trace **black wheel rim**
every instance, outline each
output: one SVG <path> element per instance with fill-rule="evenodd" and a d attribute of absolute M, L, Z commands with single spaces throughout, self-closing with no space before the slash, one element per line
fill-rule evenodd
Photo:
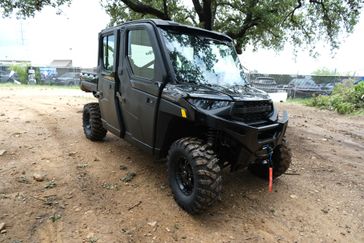
<path fill-rule="evenodd" d="M 193 172 L 192 167 L 189 161 L 185 158 L 180 158 L 177 163 L 176 170 L 176 178 L 177 184 L 179 188 L 184 194 L 188 196 L 192 194 L 194 187 L 194 183 Z"/>
<path fill-rule="evenodd" d="M 87 134 L 90 134 L 91 132 L 91 126 L 90 119 L 90 115 L 87 111 L 85 114 L 84 121 L 84 127 Z"/>

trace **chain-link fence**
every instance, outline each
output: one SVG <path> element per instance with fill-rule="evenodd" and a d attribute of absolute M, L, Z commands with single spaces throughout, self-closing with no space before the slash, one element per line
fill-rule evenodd
<path fill-rule="evenodd" d="M 301 98 L 310 97 L 314 95 L 323 94 L 330 94 L 335 86 L 336 84 L 346 82 L 353 82 L 361 78 L 360 77 L 346 76 L 326 76 L 304 75 L 271 74 L 249 73 L 247 77 L 252 85 L 269 93 L 282 92 L 287 92 L 287 96 L 290 98 Z"/>
<path fill-rule="evenodd" d="M 0 65 L 0 83 L 7 83 L 30 84 L 37 84 L 60 85 L 64 85 L 68 86 L 75 85 L 79 85 L 80 79 L 80 75 L 81 69 L 77 67 L 62 67 L 40 66 L 38 67 L 27 64 L 12 64 L 10 65 Z"/>
<path fill-rule="evenodd" d="M 309 97 L 313 95 L 324 94 L 330 94 L 336 84 L 344 82 L 346 80 L 357 80 L 361 77 L 339 76 L 319 76 L 275 74 L 247 73 L 247 78 L 254 87 L 261 89 L 269 93 L 286 92 L 288 97 L 293 98 Z M 79 85 L 80 79 L 80 72 L 86 70 L 91 72 L 95 72 L 95 69 L 87 69 L 76 67 L 61 67 L 43 66 L 36 67 L 29 64 L 11 64 L 9 65 L 0 65 L 0 83 L 9 82 L 28 84 L 68 85 Z"/>

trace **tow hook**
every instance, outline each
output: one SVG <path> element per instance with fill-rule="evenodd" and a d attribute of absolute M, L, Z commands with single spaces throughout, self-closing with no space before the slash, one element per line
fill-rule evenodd
<path fill-rule="evenodd" d="M 273 149 L 268 145 L 267 145 L 263 147 L 264 148 L 262 149 L 267 151 L 268 158 L 267 160 L 269 168 L 269 192 L 272 192 L 273 182 L 273 160 L 272 162 Z"/>

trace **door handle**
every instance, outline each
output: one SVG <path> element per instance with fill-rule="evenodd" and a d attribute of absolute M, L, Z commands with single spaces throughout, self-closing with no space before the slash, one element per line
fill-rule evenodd
<path fill-rule="evenodd" d="M 121 92 L 116 92 L 116 96 L 120 99 L 122 98 L 121 94 L 119 93 Z"/>
<path fill-rule="evenodd" d="M 146 103 L 151 104 L 155 103 L 154 102 L 151 98 L 148 97 L 146 100 Z"/>
<path fill-rule="evenodd" d="M 95 93 L 95 97 L 99 99 L 102 99 L 103 97 L 103 92 L 99 91 L 98 91 Z"/>
<path fill-rule="evenodd" d="M 162 83 L 163 82 L 155 81 L 154 83 L 159 89 L 161 87 Z"/>
<path fill-rule="evenodd" d="M 126 103 L 126 98 L 122 97 L 121 93 L 120 92 L 116 92 L 116 96 L 119 100 L 120 102 L 125 103 Z"/>

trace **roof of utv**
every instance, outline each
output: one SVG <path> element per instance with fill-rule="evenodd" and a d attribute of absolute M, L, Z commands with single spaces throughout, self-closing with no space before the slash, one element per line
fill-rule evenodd
<path fill-rule="evenodd" d="M 228 36 L 226 34 L 214 31 L 210 31 L 205 29 L 200 28 L 186 25 L 178 23 L 177 22 L 158 19 L 140 19 L 142 20 L 138 20 L 128 21 L 120 25 L 113 27 L 108 28 L 103 30 L 102 32 L 106 32 L 111 30 L 113 29 L 117 29 L 123 26 L 131 25 L 132 24 L 145 23 L 149 23 L 153 25 L 170 29 L 174 29 L 177 31 L 179 30 L 184 31 L 190 33 L 198 32 L 202 34 L 213 36 L 216 38 L 220 39 L 224 39 L 226 41 L 232 41 L 232 39 Z"/>

